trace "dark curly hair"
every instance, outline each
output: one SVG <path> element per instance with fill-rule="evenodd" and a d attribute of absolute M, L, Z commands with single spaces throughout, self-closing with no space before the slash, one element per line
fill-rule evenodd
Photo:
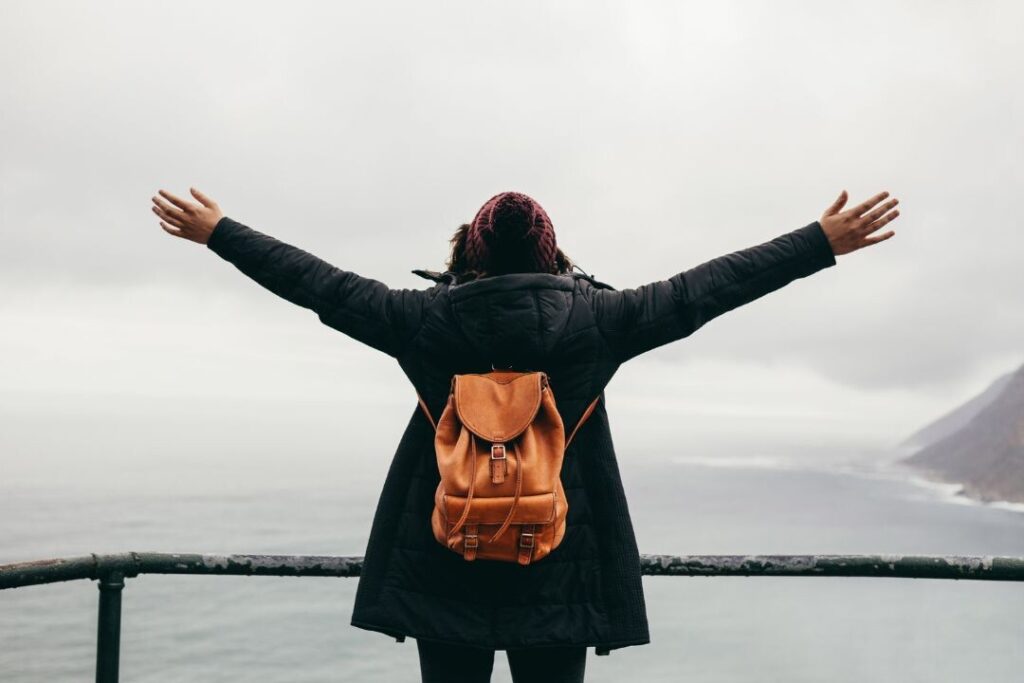
<path fill-rule="evenodd" d="M 450 239 L 450 253 L 446 264 L 447 271 L 454 274 L 458 283 L 482 278 L 491 275 L 486 271 L 476 270 L 468 266 L 465 251 L 466 236 L 471 226 L 468 222 L 461 225 Z M 556 253 L 555 264 L 549 272 L 553 274 L 566 274 L 572 271 L 574 267 L 579 267 L 558 247 Z"/>

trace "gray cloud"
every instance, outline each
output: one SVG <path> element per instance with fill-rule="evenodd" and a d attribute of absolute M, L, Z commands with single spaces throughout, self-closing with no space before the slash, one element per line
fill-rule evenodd
<path fill-rule="evenodd" d="M 197 310 L 212 312 L 206 331 L 224 335 L 241 305 L 261 324 L 316 325 L 274 304 L 213 255 L 163 233 L 149 210 L 149 198 L 159 186 L 184 195 L 192 183 L 214 196 L 229 215 L 344 267 L 398 286 L 426 287 L 409 269 L 442 266 L 451 232 L 495 192 L 513 188 L 535 195 L 555 220 L 561 245 L 582 267 L 622 289 L 658 279 L 813 221 L 844 187 L 856 202 L 886 188 L 902 200 L 894 240 L 839 259 L 838 265 L 710 323 L 690 339 L 652 353 L 639 363 L 762 363 L 784 377 L 800 368 L 826 383 L 822 397 L 889 395 L 893 406 L 914 404 L 905 421 L 908 430 L 941 400 L 951 405 L 1023 358 L 1024 322 L 1018 302 L 1024 281 L 1015 206 L 1022 184 L 1019 67 L 1024 56 L 1016 32 L 1024 11 L 1017 2 L 986 4 L 987 13 L 965 3 L 521 3 L 503 7 L 468 3 L 261 4 L 13 2 L 0 29 L 0 149 L 1 285 L 8 303 L 0 306 L 8 350 L 35 344 L 66 356 L 67 372 L 84 382 L 96 348 L 150 348 L 161 337 L 180 335 Z M 55 322 L 94 308 L 130 329 L 120 342 L 103 338 L 96 326 L 71 350 Z M 69 392 L 41 354 L 28 365 L 5 354 L 0 375 Z M 289 340 L 263 337 L 251 343 L 287 366 Z M 47 301 L 45 338 L 30 336 L 33 297 Z M 131 326 L 159 290 L 168 315 Z M 156 377 L 152 391 L 171 391 L 169 384 Z"/>

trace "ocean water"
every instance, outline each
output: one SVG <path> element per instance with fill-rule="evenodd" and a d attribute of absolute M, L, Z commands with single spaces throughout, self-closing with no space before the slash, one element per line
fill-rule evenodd
<path fill-rule="evenodd" d="M 652 643 L 588 657 L 588 681 L 706 681 L 901 681 L 1024 680 L 1024 585 L 992 582 L 851 578 L 644 577 Z M 642 459 L 619 459 L 641 552 L 662 554 L 869 553 L 1024 555 L 1024 511 L 1010 507 L 965 504 L 945 487 L 922 485 L 869 459 L 857 461 L 781 453 L 681 457 L 653 453 Z M 156 459 L 146 464 L 84 462 L 68 468 L 69 476 L 8 476 L 0 486 L 0 563 L 99 552 L 137 551 L 362 555 L 386 462 L 353 471 L 335 467 L 315 476 L 207 459 Z M 123 681 L 419 681 L 416 646 L 348 625 L 356 579 L 145 576 L 129 580 L 124 594 L 121 672 Z M 87 681 L 93 678 L 97 589 L 87 581 L 0 591 L 0 681 Z M 493 681 L 511 681 L 503 652 L 496 653 Z"/>

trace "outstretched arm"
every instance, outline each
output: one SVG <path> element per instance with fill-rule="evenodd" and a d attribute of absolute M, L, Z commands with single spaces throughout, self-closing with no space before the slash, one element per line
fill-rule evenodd
<path fill-rule="evenodd" d="M 819 220 L 758 245 L 724 255 L 660 281 L 626 290 L 593 289 L 591 301 L 596 323 L 620 363 L 647 351 L 690 335 L 713 318 L 776 290 L 796 279 L 805 277 L 836 263 L 835 257 L 885 240 L 894 235 L 892 230 L 880 235 L 868 236 L 899 215 L 898 210 L 884 216 L 899 201 L 894 199 L 873 210 L 873 206 L 889 195 L 884 192 L 863 203 L 844 212 L 839 212 L 847 198 L 845 189 Z"/>
<path fill-rule="evenodd" d="M 393 357 L 398 357 L 418 328 L 426 291 L 410 289 L 391 289 L 381 282 L 336 267 L 303 250 L 255 230 L 224 215 L 217 204 L 193 187 L 192 192 L 199 204 L 188 202 L 162 190 L 160 194 L 166 201 L 153 196 L 154 212 L 163 219 L 159 224 L 167 233 L 205 245 L 266 289 L 293 303 L 314 311 L 323 323 Z"/>

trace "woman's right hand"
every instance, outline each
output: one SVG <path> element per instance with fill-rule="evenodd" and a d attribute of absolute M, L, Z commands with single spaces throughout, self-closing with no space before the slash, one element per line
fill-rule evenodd
<path fill-rule="evenodd" d="M 162 189 L 157 192 L 167 201 L 155 196 L 151 198 L 154 205 L 152 209 L 162 220 L 159 225 L 169 234 L 202 244 L 206 244 L 218 223 L 224 215 L 217 203 L 194 187 L 189 190 L 200 204 L 186 201 Z"/>
<path fill-rule="evenodd" d="M 893 198 L 876 208 L 872 208 L 889 196 L 889 191 L 884 191 L 856 206 L 844 211 L 839 211 L 846 203 L 848 195 L 844 189 L 837 199 L 823 214 L 819 221 L 831 245 L 835 255 L 845 254 L 884 241 L 896 234 L 891 230 L 879 235 L 870 236 L 898 216 L 899 210 L 890 211 L 900 200 Z"/>

